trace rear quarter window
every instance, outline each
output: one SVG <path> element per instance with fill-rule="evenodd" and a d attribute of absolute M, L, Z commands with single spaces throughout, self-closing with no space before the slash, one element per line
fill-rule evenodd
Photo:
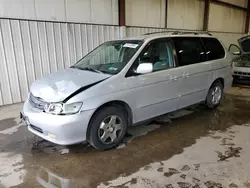
<path fill-rule="evenodd" d="M 208 60 L 212 60 L 221 59 L 225 57 L 225 51 L 223 47 L 219 41 L 217 40 L 219 39 L 213 38 L 204 38 L 202 37 L 201 39 L 205 48 Z"/>

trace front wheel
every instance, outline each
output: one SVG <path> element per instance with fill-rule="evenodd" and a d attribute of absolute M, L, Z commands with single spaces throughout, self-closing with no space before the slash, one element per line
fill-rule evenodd
<path fill-rule="evenodd" d="M 114 106 L 111 106 L 103 108 L 96 113 L 92 118 L 89 125 L 90 130 L 89 133 L 89 141 L 92 146 L 99 150 L 106 150 L 111 149 L 119 145 L 126 133 L 128 125 L 128 119 L 126 114 L 122 108 Z"/>
<path fill-rule="evenodd" d="M 206 100 L 205 102 L 207 107 L 211 109 L 216 108 L 220 103 L 223 96 L 223 86 L 221 82 L 219 81 L 218 81 L 214 83 L 209 90 L 209 91 L 207 95 Z"/>

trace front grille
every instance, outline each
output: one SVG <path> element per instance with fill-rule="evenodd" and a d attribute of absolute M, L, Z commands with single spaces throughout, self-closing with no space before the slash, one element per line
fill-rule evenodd
<path fill-rule="evenodd" d="M 38 132 L 43 133 L 42 129 L 33 125 L 30 125 L 31 128 Z"/>
<path fill-rule="evenodd" d="M 234 74 L 242 76 L 246 75 L 244 76 L 250 76 L 250 73 L 244 72 L 242 72 L 234 71 Z"/>
<path fill-rule="evenodd" d="M 43 110 L 44 110 L 45 105 L 49 103 L 47 102 L 46 102 L 41 98 L 34 96 L 31 92 L 30 95 L 29 100 L 32 106 L 38 109 Z"/>

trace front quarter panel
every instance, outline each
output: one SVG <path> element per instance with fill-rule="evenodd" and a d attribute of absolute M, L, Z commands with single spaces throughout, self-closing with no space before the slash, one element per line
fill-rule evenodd
<path fill-rule="evenodd" d="M 125 102 L 132 108 L 133 104 L 133 98 L 132 100 L 128 97 L 126 96 L 129 96 L 129 90 L 126 86 L 125 78 L 121 77 L 117 75 L 110 78 L 84 91 L 73 97 L 67 101 L 68 104 L 76 102 L 82 101 L 83 103 L 82 111 L 93 109 L 96 109 L 103 104 L 107 103 L 108 102 L 117 100 Z"/>
<path fill-rule="evenodd" d="M 131 91 L 127 86 L 125 80 L 126 79 L 122 76 L 116 75 L 82 92 L 68 100 L 68 104 L 81 101 L 83 102 L 83 105 L 81 111 L 93 110 L 98 108 L 104 104 L 113 101 L 120 101 L 124 102 L 129 105 L 130 108 L 133 109 L 136 107 L 136 103 L 135 98 L 131 97 Z"/>

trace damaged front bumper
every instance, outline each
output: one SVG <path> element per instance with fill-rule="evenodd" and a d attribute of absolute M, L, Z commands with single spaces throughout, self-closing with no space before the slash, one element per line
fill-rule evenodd
<path fill-rule="evenodd" d="M 27 100 L 24 104 L 23 110 L 20 114 L 20 117 L 27 126 L 29 131 L 42 138 L 56 144 L 61 145 L 70 145 L 86 141 L 86 137 L 88 124 L 91 117 L 95 110 L 84 111 L 77 114 L 69 115 L 54 115 L 46 113 L 40 110 L 35 109 Z"/>

